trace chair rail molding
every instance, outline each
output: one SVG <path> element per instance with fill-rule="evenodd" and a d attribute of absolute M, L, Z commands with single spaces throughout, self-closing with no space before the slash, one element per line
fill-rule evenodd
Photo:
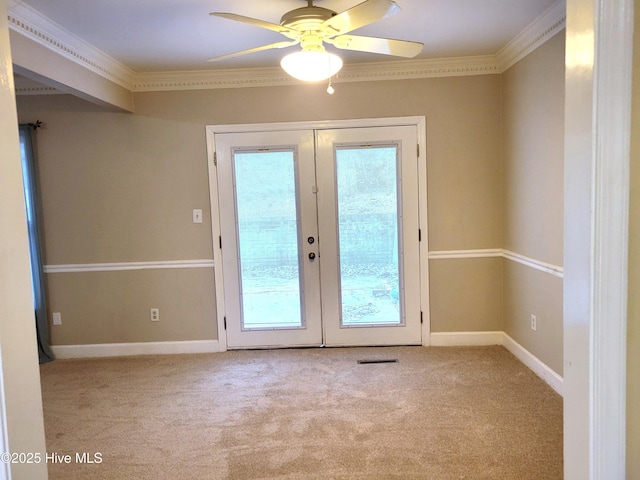
<path fill-rule="evenodd" d="M 58 273 L 72 273 L 95 272 L 120 271 L 162 269 L 203 268 L 214 268 L 214 260 L 204 259 L 202 260 L 185 260 L 163 261 L 133 262 L 105 263 L 79 264 L 47 265 L 44 266 L 44 272 L 49 274 Z"/>
<path fill-rule="evenodd" d="M 510 260 L 540 271 L 548 273 L 559 278 L 563 278 L 564 274 L 564 267 L 542 261 L 517 253 L 504 249 L 477 249 L 475 250 L 457 250 L 435 251 L 430 251 L 428 255 L 430 260 L 457 259 L 483 258 L 500 257 Z"/>

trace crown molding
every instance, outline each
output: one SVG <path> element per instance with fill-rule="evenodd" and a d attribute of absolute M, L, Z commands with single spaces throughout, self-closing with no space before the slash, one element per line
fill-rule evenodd
<path fill-rule="evenodd" d="M 39 96 L 42 95 L 56 95 L 65 93 L 51 87 L 47 87 L 43 86 L 38 88 L 15 88 L 15 94 L 20 96 L 35 95 Z"/>
<path fill-rule="evenodd" d="M 264 68 L 227 69 L 211 70 L 173 71 L 136 73 L 133 88 L 135 92 L 182 90 L 189 90 L 254 87 L 284 85 L 291 85 L 302 83 L 292 78 L 280 68 L 269 67 Z"/>
<path fill-rule="evenodd" d="M 16 95 L 45 95 L 62 94 L 63 92 L 53 87 L 48 86 L 38 82 L 37 81 L 19 74 L 14 71 L 14 86 Z"/>
<path fill-rule="evenodd" d="M 8 18 L 9 28 L 17 32 L 64 57 L 81 65 L 85 68 L 131 91 L 135 74 L 132 70 L 49 19 L 31 7 L 21 2 L 13 1 L 8 7 Z"/>
<path fill-rule="evenodd" d="M 336 77 L 337 81 L 346 82 L 409 79 L 492 74 L 500 73 L 495 55 L 485 55 L 483 56 L 473 56 L 418 60 L 407 60 L 388 62 L 369 63 L 350 65 L 345 66 Z"/>
<path fill-rule="evenodd" d="M 559 0 L 529 25 L 501 49 L 497 52 L 496 56 L 501 72 L 505 71 L 565 28 L 566 24 L 566 0 Z"/>
<path fill-rule="evenodd" d="M 301 85 L 305 83 L 292 78 L 279 68 L 256 68 L 252 69 L 233 69 L 168 72 L 153 72 L 136 74 L 133 91 L 137 92 L 154 91 L 257 87 L 268 86 Z M 423 78 L 474 75 L 501 73 L 494 55 L 466 57 L 410 61 L 383 62 L 346 65 L 333 80 L 334 83 L 388 80 L 401 80 Z"/>

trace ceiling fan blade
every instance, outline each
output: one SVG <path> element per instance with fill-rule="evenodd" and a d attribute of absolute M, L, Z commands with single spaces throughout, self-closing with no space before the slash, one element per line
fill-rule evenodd
<path fill-rule="evenodd" d="M 299 32 L 290 28 L 280 25 L 249 17 L 231 13 L 217 12 L 211 12 L 210 15 L 228 19 L 263 28 L 271 30 L 282 34 L 290 38 L 294 39 L 299 37 Z"/>
<path fill-rule="evenodd" d="M 333 45 L 339 49 L 360 51 L 397 56 L 408 58 L 412 58 L 419 54 L 422 50 L 424 45 L 418 42 L 372 37 L 349 35 L 343 35 L 325 41 Z"/>
<path fill-rule="evenodd" d="M 213 62 L 229 59 L 244 55 L 266 50 L 273 49 L 278 49 L 287 47 L 295 45 L 299 43 L 298 39 L 293 41 L 287 41 L 279 42 L 254 48 L 236 52 L 212 58 L 206 61 Z"/>
<path fill-rule="evenodd" d="M 347 10 L 325 21 L 321 26 L 322 31 L 335 31 L 335 35 L 344 34 L 361 27 L 396 14 L 400 12 L 400 8 L 393 0 L 366 0 L 366 1 Z"/>

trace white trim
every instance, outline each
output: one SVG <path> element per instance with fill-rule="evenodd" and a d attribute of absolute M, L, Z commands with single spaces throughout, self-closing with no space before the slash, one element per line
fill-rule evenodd
<path fill-rule="evenodd" d="M 592 214 L 593 233 L 590 256 L 593 276 L 592 318 L 591 385 L 594 397 L 591 411 L 593 442 L 592 472 L 595 479 L 624 478 L 626 466 L 626 408 L 627 298 L 630 152 L 632 91 L 631 87 L 634 41 L 634 3 L 626 0 L 597 1 L 595 29 L 595 59 L 593 71 L 594 99 L 593 111 L 594 129 L 593 169 Z"/>
<path fill-rule="evenodd" d="M 543 380 L 560 395 L 564 396 L 563 378 L 522 346 L 506 333 L 503 332 L 503 341 L 502 345 Z"/>
<path fill-rule="evenodd" d="M 565 28 L 566 22 L 566 0 L 560 0 L 530 24 L 507 44 L 497 52 L 496 57 L 501 72 L 505 71 L 532 52 Z"/>
<path fill-rule="evenodd" d="M 36 10 L 23 2 L 15 2 L 8 10 L 9 28 L 36 42 L 63 57 L 74 62 L 103 77 L 129 90 L 133 88 L 135 72 L 116 60 L 46 17 Z"/>
<path fill-rule="evenodd" d="M 288 76 L 280 67 L 258 68 L 155 72 L 136 73 L 133 88 L 134 92 L 233 88 L 296 85 L 301 85 L 305 83 Z M 419 60 L 406 60 L 346 65 L 333 80 L 334 83 L 427 78 L 495 74 L 501 74 L 495 55 L 459 57 Z"/>
<path fill-rule="evenodd" d="M 552 275 L 561 278 L 564 276 L 564 271 L 563 267 L 555 265 L 528 257 L 508 250 L 502 249 L 502 256 L 506 259 L 516 262 L 529 267 Z"/>
<path fill-rule="evenodd" d="M 360 119 L 332 120 L 289 122 L 244 124 L 212 125 L 206 125 L 207 132 L 211 134 L 234 133 L 263 132 L 298 130 L 315 130 L 349 128 L 362 128 L 375 127 L 416 125 L 420 128 L 425 128 L 426 121 L 424 116 L 411 116 L 405 117 L 366 118 Z M 209 145 L 213 148 L 213 144 Z"/>
<path fill-rule="evenodd" d="M 0 453 L 5 453 L 9 451 L 8 445 L 9 445 L 8 439 L 7 424 L 6 417 L 7 419 L 6 411 L 4 379 L 2 361 L 2 356 L 0 353 Z M 2 461 L 0 464 L 0 480 L 11 480 L 11 471 L 9 467 L 9 462 Z"/>
<path fill-rule="evenodd" d="M 291 85 L 302 83 L 289 76 L 279 67 L 266 67 L 263 68 L 225 69 L 181 71 L 141 72 L 136 74 L 132 91 L 137 92 L 164 91 L 191 90 L 256 87 Z"/>
<path fill-rule="evenodd" d="M 435 251 L 429 252 L 429 260 L 455 259 L 478 258 L 497 257 L 501 257 L 560 278 L 564 277 L 564 271 L 563 267 L 537 260 L 527 256 L 504 249 L 478 249 L 474 250 L 457 250 Z"/>
<path fill-rule="evenodd" d="M 186 260 L 164 261 L 134 262 L 106 263 L 80 264 L 46 265 L 43 267 L 44 273 L 71 273 L 94 272 L 121 271 L 140 270 L 163 269 L 205 268 L 214 268 L 214 260 L 202 259 L 204 260 Z"/>
<path fill-rule="evenodd" d="M 63 94 L 64 92 L 53 87 L 50 87 L 24 76 L 14 73 L 14 82 L 16 95 L 48 95 Z"/>
<path fill-rule="evenodd" d="M 564 221 L 565 269 L 563 312 L 564 320 L 564 368 L 565 390 L 564 429 L 564 460 L 566 480 L 588 479 L 592 480 L 623 479 L 626 475 L 626 340 L 629 198 L 629 153 L 632 64 L 634 37 L 634 0 L 567 0 L 565 108 Z"/>
<path fill-rule="evenodd" d="M 206 130 L 207 159 L 208 167 L 208 176 L 210 199 L 211 225 L 213 249 L 214 262 L 219 265 L 223 264 L 222 256 L 221 231 L 219 208 L 217 170 L 215 159 L 215 140 L 214 136 L 215 130 L 207 125 Z M 214 275 L 216 306 L 217 329 L 219 342 L 219 347 L 221 351 L 227 351 L 228 346 L 226 328 L 226 310 L 224 290 L 224 277 L 222 268 L 215 268 Z"/>
<path fill-rule="evenodd" d="M 480 332 L 435 332 L 431 333 L 431 346 L 440 347 L 467 346 L 481 346 L 498 345 L 503 346 L 510 352 L 520 361 L 543 380 L 560 395 L 563 396 L 564 392 L 563 383 L 563 378 L 553 370 L 514 340 L 509 335 L 502 331 L 482 331 Z"/>
<path fill-rule="evenodd" d="M 434 251 L 429 251 L 429 259 L 433 260 L 448 259 L 471 258 L 502 257 L 502 249 L 476 249 L 474 250 L 456 250 Z"/>
<path fill-rule="evenodd" d="M 463 346 L 478 346 L 503 345 L 503 331 L 473 331 L 471 332 L 431 332 L 431 346 L 440 347 Z"/>
<path fill-rule="evenodd" d="M 429 258 L 428 205 L 428 171 L 427 160 L 426 121 L 426 117 L 418 117 L 417 132 L 419 149 L 418 162 L 418 196 L 419 226 L 421 233 L 421 240 L 419 244 L 420 280 L 421 293 L 420 298 L 421 305 L 420 309 L 422 317 L 422 346 L 429 346 L 431 341 L 430 334 L 431 329 L 430 308 Z"/>
<path fill-rule="evenodd" d="M 15 93 L 20 96 L 24 96 L 37 95 L 37 96 L 44 95 L 60 95 L 66 93 L 53 87 L 48 87 L 43 85 L 42 87 L 26 87 L 16 86 Z"/>
<path fill-rule="evenodd" d="M 145 342 L 129 343 L 96 344 L 78 345 L 64 345 L 50 346 L 57 360 L 58 359 L 85 358 L 105 357 L 150 355 L 183 354 L 216 353 L 221 351 L 218 340 L 196 340 L 190 341 Z"/>
<path fill-rule="evenodd" d="M 427 78 L 501 74 L 495 55 L 480 55 L 478 56 L 448 57 L 443 58 L 416 60 L 398 60 L 386 62 L 367 63 L 347 65 L 336 75 L 336 82 L 352 82 L 386 80 L 397 80 Z"/>
<path fill-rule="evenodd" d="M 44 273 L 72 273 L 118 271 L 158 269 L 203 268 L 214 268 L 215 260 L 204 259 L 200 260 L 188 260 L 108 263 L 76 264 L 44 265 Z M 474 250 L 458 250 L 432 251 L 428 252 L 428 258 L 432 260 L 477 258 L 502 257 L 561 278 L 563 277 L 563 267 L 540 261 L 505 249 L 476 249 Z M 227 129 L 236 130 L 247 126 L 237 125 L 215 127 L 218 134 Z M 284 126 L 283 130 L 294 129 L 292 124 L 272 124 L 268 126 Z M 385 120 L 397 121 L 402 125 L 405 119 L 380 119 Z M 253 125 L 249 127 L 267 129 L 267 127 Z M 299 124 L 302 129 L 307 128 L 303 122 Z M 214 232 L 213 238 L 217 238 L 220 233 Z M 213 165 L 213 148 L 210 161 Z M 345 121 L 345 124 L 351 124 L 352 121 Z M 422 222 L 426 222 L 426 218 L 422 218 Z M 424 126 L 419 124 L 418 129 Z M 333 128 L 324 126 L 320 128 Z M 319 124 L 314 124 L 317 129 Z M 418 123 L 424 124 L 424 120 Z M 423 144 L 420 148 L 426 148 Z"/>

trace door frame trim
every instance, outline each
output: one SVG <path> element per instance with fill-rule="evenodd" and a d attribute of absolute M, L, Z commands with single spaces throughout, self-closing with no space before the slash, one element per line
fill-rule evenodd
<path fill-rule="evenodd" d="M 428 241 L 427 194 L 426 129 L 426 116 L 411 116 L 409 117 L 398 117 L 315 121 L 245 124 L 211 125 L 205 126 L 206 134 L 207 156 L 211 215 L 212 243 L 213 250 L 217 325 L 219 349 L 222 352 L 227 350 L 227 341 L 225 323 L 224 281 L 222 269 L 222 250 L 218 240 L 221 236 L 219 209 L 217 169 L 215 162 L 216 153 L 215 146 L 215 135 L 225 133 L 241 133 L 298 130 L 317 130 L 397 126 L 416 126 L 419 153 L 418 158 L 419 190 L 418 194 L 419 226 L 422 232 L 420 246 L 420 267 L 421 289 L 420 298 L 423 321 L 422 326 L 422 346 L 431 345 L 430 330 Z"/>

